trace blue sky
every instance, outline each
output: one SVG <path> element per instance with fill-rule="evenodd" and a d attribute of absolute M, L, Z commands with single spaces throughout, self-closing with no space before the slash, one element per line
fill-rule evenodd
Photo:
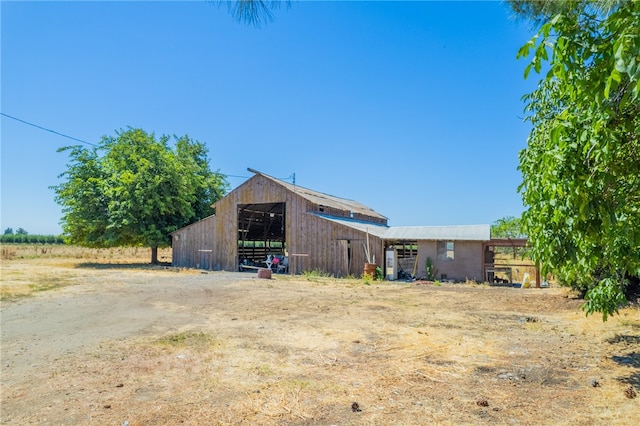
<path fill-rule="evenodd" d="M 2 2 L 1 112 L 91 143 L 130 125 L 158 134 L 187 135 L 207 144 L 213 167 L 228 175 L 233 188 L 251 176 L 248 166 L 282 179 L 295 173 L 297 185 L 365 203 L 387 217 L 391 226 L 491 223 L 504 216 L 518 216 L 523 209 L 519 193 L 518 152 L 525 147 L 529 126 L 524 123 L 521 96 L 535 88 L 535 77 L 523 80 L 524 61 L 515 60 L 517 49 L 533 35 L 527 23 L 515 21 L 505 2 L 298 2 L 276 12 L 276 21 L 258 29 L 234 21 L 225 9 L 204 1 L 179 2 Z M 1 228 L 25 228 L 29 233 L 60 234 L 61 210 L 48 186 L 56 184 L 68 161 L 66 153 L 56 153 L 57 148 L 78 143 L 2 116 Z"/>

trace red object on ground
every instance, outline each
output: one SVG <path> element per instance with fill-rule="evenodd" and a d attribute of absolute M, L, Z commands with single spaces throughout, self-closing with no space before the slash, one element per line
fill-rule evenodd
<path fill-rule="evenodd" d="M 271 269 L 263 268 L 259 268 L 258 271 L 258 275 L 257 275 L 259 279 L 271 279 L 272 277 L 272 273 Z"/>

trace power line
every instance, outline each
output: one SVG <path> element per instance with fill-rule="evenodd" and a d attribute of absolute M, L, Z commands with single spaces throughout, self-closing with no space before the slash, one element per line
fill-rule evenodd
<path fill-rule="evenodd" d="M 19 118 L 0 112 L 0 115 L 39 129 L 70 139 L 76 141 L 86 144 L 97 147 L 98 145 L 58 132 L 54 130 L 43 127 Z M 293 184 L 295 185 L 295 173 L 286 178 L 279 178 L 279 180 L 293 180 Z M 235 178 L 239 178 L 248 179 L 251 177 L 245 176 L 233 175 L 229 175 L 225 174 L 225 176 Z"/>
<path fill-rule="evenodd" d="M 29 122 L 16 117 L 11 116 L 7 114 L 0 112 L 0 115 L 4 116 L 11 119 L 15 120 L 30 126 L 52 133 L 57 135 L 63 137 L 76 141 L 93 146 L 98 146 L 98 145 L 61 133 L 54 130 L 43 127 Z"/>

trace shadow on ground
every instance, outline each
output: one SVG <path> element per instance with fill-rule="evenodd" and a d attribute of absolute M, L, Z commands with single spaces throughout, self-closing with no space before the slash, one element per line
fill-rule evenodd
<path fill-rule="evenodd" d="M 640 352 L 636 351 L 632 351 L 617 355 L 613 355 L 610 359 L 620 365 L 629 367 L 631 370 L 631 374 L 617 378 L 620 382 L 628 384 L 640 389 Z M 607 343 L 612 344 L 623 345 L 626 347 L 636 348 L 640 346 L 640 336 L 636 335 L 617 335 L 607 340 Z"/>
<path fill-rule="evenodd" d="M 103 263 L 85 262 L 77 265 L 76 268 L 96 269 L 101 270 L 121 270 L 142 269 L 155 270 L 160 269 L 164 269 L 171 266 L 171 262 L 161 262 L 157 264 L 145 263 Z"/>

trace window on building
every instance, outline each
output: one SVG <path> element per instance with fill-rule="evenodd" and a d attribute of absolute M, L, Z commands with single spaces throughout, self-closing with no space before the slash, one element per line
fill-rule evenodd
<path fill-rule="evenodd" d="M 392 244 L 396 249 L 398 259 L 413 258 L 417 256 L 418 250 L 418 246 L 417 241 L 407 241 L 403 242 L 399 242 Z"/>
<path fill-rule="evenodd" d="M 438 241 L 438 260 L 454 260 L 454 241 Z"/>

